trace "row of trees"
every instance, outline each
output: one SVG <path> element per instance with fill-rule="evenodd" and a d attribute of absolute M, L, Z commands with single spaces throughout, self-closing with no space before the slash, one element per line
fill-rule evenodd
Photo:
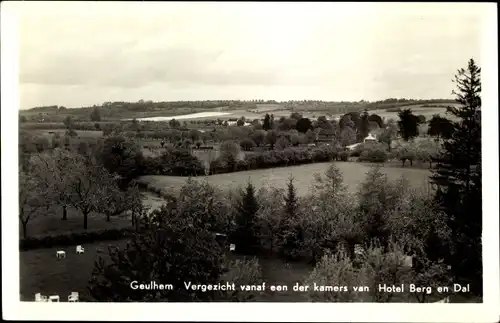
<path fill-rule="evenodd" d="M 139 190 L 130 182 L 136 175 L 136 170 L 125 162 L 132 160 L 134 156 L 126 156 L 126 152 L 122 151 L 121 159 L 116 159 L 117 151 L 121 145 L 111 138 L 104 142 L 91 148 L 72 150 L 68 148 L 58 148 L 23 155 L 23 160 L 20 166 L 20 175 L 19 192 L 20 204 L 19 217 L 23 230 L 24 237 L 28 237 L 28 223 L 35 217 L 44 215 L 55 205 L 59 206 L 62 214 L 62 220 L 66 220 L 68 207 L 75 208 L 82 216 L 84 229 L 88 228 L 88 218 L 90 213 L 101 213 L 109 221 L 114 217 L 127 212 L 133 212 L 141 205 Z"/>
<path fill-rule="evenodd" d="M 262 274 L 256 260 L 228 265 L 221 246 L 216 243 L 216 233 L 225 233 L 236 246 L 236 251 L 249 256 L 270 255 L 316 263 L 316 268 L 309 279 L 319 284 L 324 280 L 350 283 L 354 280 L 343 280 L 344 276 L 332 277 L 332 254 L 342 258 L 343 263 L 352 266 L 352 272 L 362 270 L 371 286 L 394 272 L 407 274 L 398 274 L 396 283 L 403 282 L 404 277 L 418 278 L 429 285 L 442 284 L 447 272 L 444 264 L 430 259 L 430 249 L 439 247 L 431 237 L 438 237 L 443 246 L 449 243 L 449 231 L 442 212 L 438 212 L 432 197 L 410 187 L 406 181 L 390 182 L 377 168 L 370 171 L 358 194 L 349 193 L 343 183 L 340 171 L 332 165 L 323 176 L 318 174 L 310 196 L 298 197 L 292 177 L 286 189 L 264 188 L 258 190 L 250 183 L 240 192 L 226 194 L 205 182 L 188 181 L 181 190 L 175 207 L 161 208 L 145 219 L 141 230 L 124 250 L 111 250 L 111 261 L 98 260 L 90 285 L 92 296 L 99 301 L 114 301 L 137 300 L 143 296 L 150 300 L 164 300 L 175 301 L 224 299 L 227 295 L 201 293 L 187 294 L 182 288 L 153 294 L 149 291 L 141 291 L 140 296 L 119 287 L 126 286 L 140 275 L 153 273 L 155 280 L 182 286 L 183 281 L 218 282 L 228 276 L 244 276 L 245 280 L 236 282 L 258 284 Z M 341 293 L 310 294 L 311 300 L 326 300 L 339 299 Z M 362 244 L 368 249 L 365 260 L 354 258 L 354 244 Z M 402 259 L 409 254 L 415 256 L 420 267 L 406 268 Z M 392 254 L 396 254 L 400 257 L 387 264 Z M 245 296 L 230 294 L 233 301 Z M 377 293 L 376 301 L 388 301 Z M 186 263 L 174 259 L 190 259 Z M 351 300 L 361 300 L 351 295 Z M 140 254 L 141 262 L 135 258 Z M 352 263 L 361 261 L 361 265 Z"/>

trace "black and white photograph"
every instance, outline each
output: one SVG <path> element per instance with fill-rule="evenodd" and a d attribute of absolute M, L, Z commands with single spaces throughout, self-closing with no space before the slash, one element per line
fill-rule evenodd
<path fill-rule="evenodd" d="M 498 96 L 497 3 L 184 2 L 114 2 L 98 1 L 2 2 L 2 248 L 3 310 L 5 319 L 78 320 L 360 321 L 479 322 L 499 321 Z"/>

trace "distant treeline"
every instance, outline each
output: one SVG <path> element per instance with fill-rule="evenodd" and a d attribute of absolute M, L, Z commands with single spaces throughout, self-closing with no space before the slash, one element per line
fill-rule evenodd
<path fill-rule="evenodd" d="M 313 111 L 321 111 L 328 114 L 337 114 L 370 110 L 383 109 L 418 104 L 445 104 L 453 103 L 453 100 L 440 99 L 424 100 L 400 99 L 393 98 L 374 102 L 363 101 L 353 102 L 338 102 L 316 101 L 311 100 L 282 102 L 257 100 L 249 101 L 231 101 L 227 100 L 205 101 L 184 101 L 162 102 L 145 101 L 131 102 L 106 102 L 100 105 L 70 109 L 63 106 L 46 106 L 20 111 L 20 115 L 28 121 L 61 122 L 69 115 L 77 121 L 95 121 L 131 118 L 138 118 L 160 116 L 168 116 L 195 113 L 212 110 L 218 108 L 225 111 L 237 109 L 256 109 L 258 104 L 282 104 L 284 108 L 295 109 L 303 109 Z"/>

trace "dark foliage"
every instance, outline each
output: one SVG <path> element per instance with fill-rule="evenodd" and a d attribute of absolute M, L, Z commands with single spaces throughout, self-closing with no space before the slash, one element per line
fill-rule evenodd
<path fill-rule="evenodd" d="M 452 137 L 444 142 L 444 153 L 436 160 L 437 166 L 431 180 L 438 185 L 439 189 L 436 197 L 447 214 L 454 239 L 454 253 L 447 260 L 453 268 L 455 279 L 470 282 L 475 292 L 482 293 L 482 244 L 481 240 L 482 224 L 482 197 L 481 162 L 481 70 L 471 58 L 466 69 L 460 69 L 454 79 L 457 87 L 456 98 L 461 107 L 457 108 L 450 108 L 448 112 L 459 118 L 459 122 L 453 122 L 454 132 Z"/>

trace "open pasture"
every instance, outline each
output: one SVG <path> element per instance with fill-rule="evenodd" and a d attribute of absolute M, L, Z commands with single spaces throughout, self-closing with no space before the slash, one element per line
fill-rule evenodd
<path fill-rule="evenodd" d="M 313 174 L 316 173 L 324 174 L 331 163 L 317 163 L 313 164 L 278 168 L 245 171 L 239 172 L 195 177 L 194 180 L 207 180 L 208 183 L 215 185 L 224 190 L 233 190 L 239 187 L 244 187 L 249 179 L 257 188 L 266 187 L 279 187 L 284 188 L 288 179 L 291 175 L 294 177 L 295 186 L 299 195 L 303 196 L 308 193 L 314 180 Z M 382 171 L 386 174 L 390 180 L 396 180 L 403 176 L 408 179 L 411 184 L 416 187 L 428 187 L 428 180 L 431 173 L 426 169 L 390 167 L 382 167 Z M 351 162 L 336 162 L 335 165 L 339 168 L 343 175 L 345 183 L 351 192 L 357 191 L 358 185 L 364 181 L 365 175 L 370 170 L 370 165 L 361 163 Z M 187 177 L 167 176 L 155 176 L 150 175 L 139 178 L 140 182 L 156 188 L 160 188 L 172 192 L 177 192 L 187 180 Z"/>
<path fill-rule="evenodd" d="M 451 115 L 446 112 L 446 108 L 442 107 L 426 107 L 425 104 L 419 104 L 415 105 L 401 106 L 401 110 L 407 109 L 411 109 L 414 115 L 423 115 L 429 120 L 433 115 L 438 114 L 443 117 L 445 117 L 449 119 L 454 120 L 454 116 Z M 385 109 L 378 109 L 369 111 L 370 114 L 376 114 L 383 118 L 390 119 L 399 120 L 398 113 L 396 112 L 390 112 Z M 445 104 L 452 106 L 459 106 L 456 104 Z"/>

